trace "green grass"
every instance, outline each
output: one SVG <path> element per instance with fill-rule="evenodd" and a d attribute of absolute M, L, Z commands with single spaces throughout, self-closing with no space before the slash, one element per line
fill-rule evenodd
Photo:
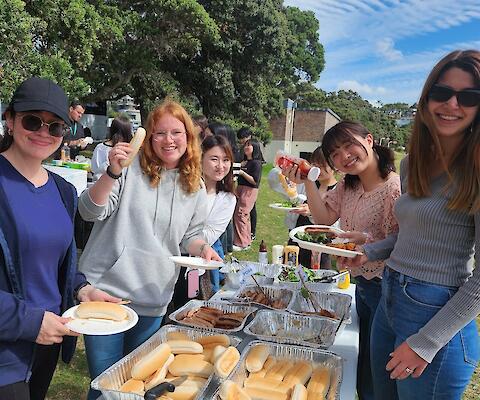
<path fill-rule="evenodd" d="M 263 176 L 257 202 L 257 216 L 258 221 L 256 234 L 257 238 L 253 243 L 250 250 L 233 253 L 236 257 L 242 260 L 257 260 L 258 256 L 258 248 L 261 240 L 263 239 L 267 245 L 269 256 L 271 256 L 271 246 L 275 244 L 283 244 L 288 241 L 288 230 L 284 223 L 285 214 L 270 208 L 268 205 L 275 202 L 282 201 L 281 196 L 270 189 L 267 180 L 267 173 L 271 169 L 271 165 L 266 165 L 263 169 Z M 74 358 L 71 364 L 66 366 L 60 362 L 58 366 L 47 397 L 48 400 L 85 400 L 89 382 L 84 349 L 82 340 L 79 340 L 79 344 Z M 480 389 L 480 366 L 475 372 L 471 382 L 464 395 L 462 400 L 477 400 Z M 397 168 L 401 155 L 397 153 Z M 480 316 L 476 321 L 480 327 Z"/>

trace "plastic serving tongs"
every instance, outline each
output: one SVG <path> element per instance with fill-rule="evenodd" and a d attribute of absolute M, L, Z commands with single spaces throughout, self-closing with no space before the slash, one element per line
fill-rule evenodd
<path fill-rule="evenodd" d="M 146 391 L 144 395 L 144 400 L 155 400 L 163 394 L 167 392 L 174 392 L 176 387 L 182 384 L 186 379 L 187 381 L 188 376 L 183 376 L 168 382 L 164 382 Z"/>

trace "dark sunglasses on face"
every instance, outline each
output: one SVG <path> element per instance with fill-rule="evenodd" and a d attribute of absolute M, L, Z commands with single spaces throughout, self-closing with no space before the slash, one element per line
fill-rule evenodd
<path fill-rule="evenodd" d="M 439 102 L 445 102 L 451 99 L 452 96 L 456 96 L 457 101 L 459 105 L 466 107 L 472 107 L 476 106 L 480 104 L 480 89 L 465 89 L 460 91 L 456 91 L 450 87 L 445 85 L 435 84 L 430 90 L 428 95 L 429 99 Z"/>
<path fill-rule="evenodd" d="M 46 123 L 39 117 L 35 115 L 31 114 L 26 114 L 21 119 L 22 127 L 27 130 L 35 132 L 40 130 L 44 124 L 48 127 L 48 131 L 51 136 L 58 137 L 62 137 L 68 134 L 71 129 L 63 123 L 59 122 Z"/>

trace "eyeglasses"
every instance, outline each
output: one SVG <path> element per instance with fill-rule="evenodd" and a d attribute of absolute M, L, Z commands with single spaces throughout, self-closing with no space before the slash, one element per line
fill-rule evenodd
<path fill-rule="evenodd" d="M 68 134 L 71 129 L 63 123 L 57 122 L 48 123 L 44 122 L 41 118 L 35 115 L 29 114 L 22 117 L 21 122 L 24 129 L 35 132 L 40 130 L 44 125 L 48 127 L 48 131 L 51 136 L 58 137 L 62 137 Z"/>
<path fill-rule="evenodd" d="M 429 99 L 439 102 L 445 102 L 449 100 L 452 96 L 456 96 L 457 101 L 459 105 L 466 107 L 472 107 L 476 106 L 480 104 L 480 89 L 465 89 L 460 91 L 456 91 L 450 87 L 444 85 L 437 84 L 433 85 L 428 94 Z"/>
<path fill-rule="evenodd" d="M 157 132 L 152 134 L 152 136 L 153 140 L 158 141 L 166 139 L 168 135 L 174 140 L 176 140 L 183 136 L 186 132 L 185 131 L 175 130 L 176 131 L 164 132 Z"/>

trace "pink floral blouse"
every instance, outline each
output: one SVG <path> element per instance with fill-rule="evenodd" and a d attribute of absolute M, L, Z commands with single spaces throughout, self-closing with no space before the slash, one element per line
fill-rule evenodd
<path fill-rule="evenodd" d="M 401 190 L 400 185 L 400 177 L 396 174 L 392 174 L 383 184 L 366 193 L 360 183 L 355 189 L 346 189 L 344 181 L 342 181 L 332 190 L 326 193 L 325 199 L 327 206 L 337 214 L 340 221 L 340 228 L 346 231 L 356 231 L 365 232 L 370 235 L 370 241 L 377 241 L 383 239 L 390 234 L 398 231 L 398 224 L 394 214 L 394 204 L 396 200 L 400 195 Z M 360 275 L 368 279 L 382 276 L 384 261 L 375 261 L 366 263 L 357 269 L 351 270 L 352 276 L 356 276 Z"/>

